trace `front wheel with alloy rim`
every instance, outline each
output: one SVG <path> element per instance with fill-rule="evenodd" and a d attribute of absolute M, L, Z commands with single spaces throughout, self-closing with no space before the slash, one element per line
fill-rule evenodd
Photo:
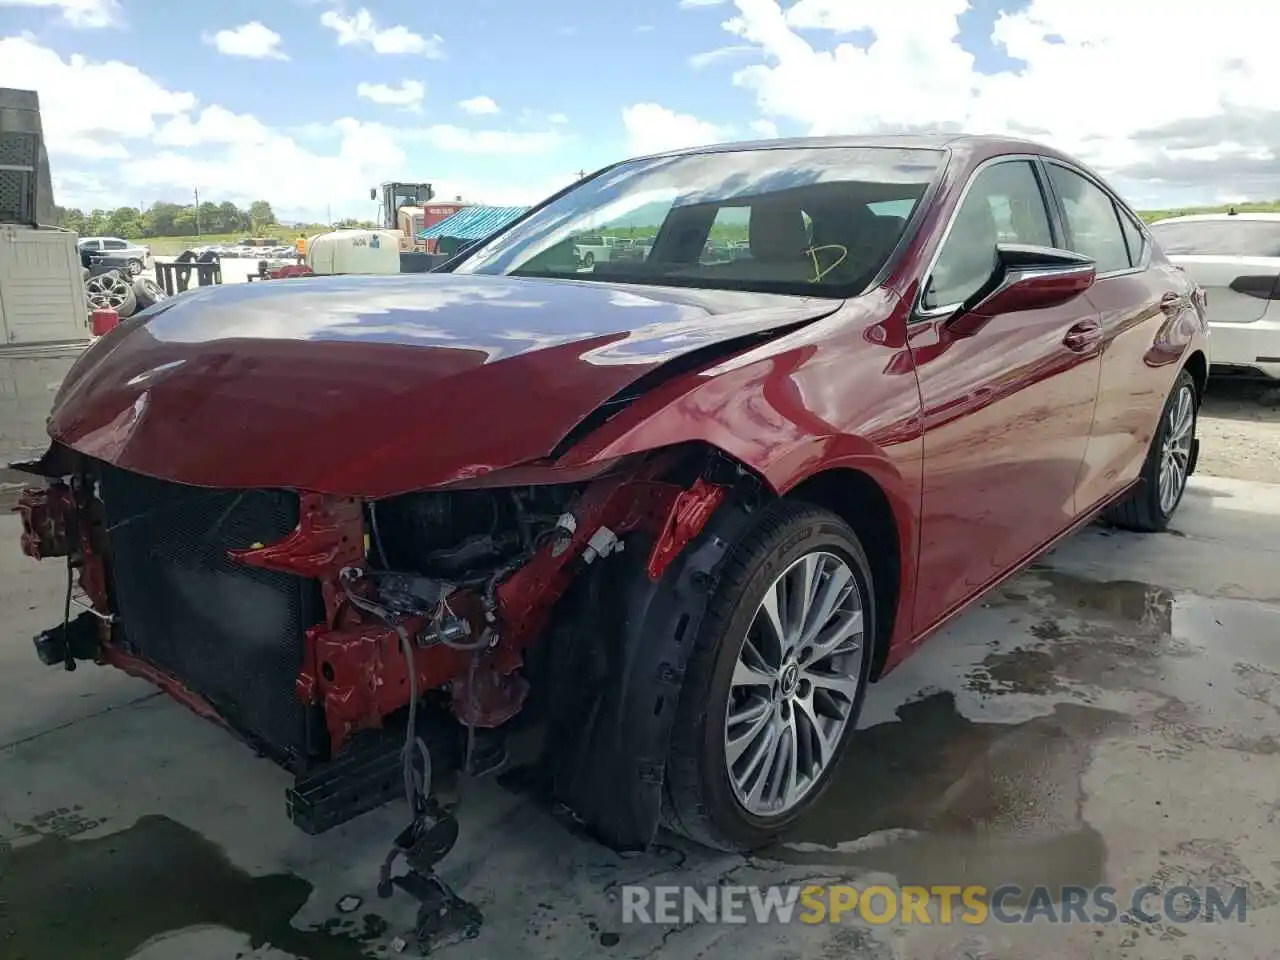
<path fill-rule="evenodd" d="M 1166 529 L 1184 494 L 1188 478 L 1195 466 L 1196 440 L 1199 395 L 1194 378 L 1184 369 L 1179 375 L 1163 409 L 1159 425 L 1152 439 L 1141 473 L 1141 481 L 1127 497 L 1105 512 L 1104 519 L 1117 527 L 1144 532 L 1158 532 Z"/>
<path fill-rule="evenodd" d="M 854 728 L 862 706 L 874 645 L 874 601 L 870 566 L 855 533 L 838 516 L 814 506 L 783 501 L 772 505 L 730 554 L 694 644 L 681 693 L 667 768 L 668 826 L 698 842 L 721 849 L 750 849 L 770 842 L 814 805 L 825 789 Z"/>

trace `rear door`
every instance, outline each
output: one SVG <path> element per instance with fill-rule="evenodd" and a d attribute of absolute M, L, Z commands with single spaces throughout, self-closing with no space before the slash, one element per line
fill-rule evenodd
<path fill-rule="evenodd" d="M 1102 183 L 1078 169 L 1056 161 L 1045 161 L 1049 181 L 1058 204 L 1067 247 L 1095 259 L 1098 279 L 1085 296 L 1097 309 L 1103 332 L 1101 375 L 1096 412 L 1078 485 L 1077 506 L 1083 513 L 1138 477 L 1167 395 L 1172 386 L 1178 358 L 1155 350 L 1163 328 L 1193 309 L 1186 279 L 1162 258 L 1153 257 L 1150 241 L 1140 221 Z"/>
<path fill-rule="evenodd" d="M 922 517 L 915 628 L 926 629 L 1069 526 L 1076 517 L 1075 491 L 1092 424 L 1100 367 L 1100 329 L 1094 306 L 1082 296 L 1056 307 L 1000 315 L 960 336 L 949 323 L 960 303 L 987 282 L 994 266 L 997 242 L 1062 247 L 1061 229 L 1051 216 L 1047 189 L 1037 157 L 1000 158 L 981 167 L 972 177 L 927 277 L 910 336 L 924 413 Z"/>

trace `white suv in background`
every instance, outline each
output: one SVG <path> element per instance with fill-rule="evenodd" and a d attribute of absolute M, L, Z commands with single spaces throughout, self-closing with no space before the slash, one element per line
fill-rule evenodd
<path fill-rule="evenodd" d="M 1186 270 L 1207 293 L 1213 368 L 1261 374 L 1280 380 L 1280 302 L 1280 231 L 1280 213 L 1237 213 L 1231 212 L 1182 216 L 1160 220 L 1148 225 L 1152 236 L 1171 261 Z"/>
<path fill-rule="evenodd" d="M 119 258 L 126 260 L 131 274 L 136 275 L 141 273 L 146 261 L 151 255 L 150 248 L 120 238 L 108 237 L 87 237 L 78 239 L 79 250 L 103 254 L 114 259 Z"/>

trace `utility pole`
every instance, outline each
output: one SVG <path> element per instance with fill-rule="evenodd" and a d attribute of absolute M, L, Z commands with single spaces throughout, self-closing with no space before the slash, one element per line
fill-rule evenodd
<path fill-rule="evenodd" d="M 586 175 L 584 170 L 580 169 L 577 173 L 578 180 L 584 180 Z"/>
<path fill-rule="evenodd" d="M 195 213 L 197 232 L 197 239 L 200 239 L 202 235 L 200 217 L 200 205 L 198 187 L 194 188 L 195 206 Z"/>

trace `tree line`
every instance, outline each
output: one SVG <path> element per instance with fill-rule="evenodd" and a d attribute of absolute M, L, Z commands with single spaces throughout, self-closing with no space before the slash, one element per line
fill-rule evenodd
<path fill-rule="evenodd" d="M 160 201 L 145 209 L 124 206 L 109 210 L 97 209 L 86 211 L 76 208 L 55 207 L 57 225 L 71 230 L 82 236 L 113 236 L 128 239 L 141 239 L 157 237 L 195 237 L 201 235 L 241 233 L 263 235 L 280 226 L 270 203 L 259 199 L 244 209 L 231 202 L 215 203 L 210 201 L 202 202 L 198 207 Z M 371 228 L 375 224 L 366 221 L 344 220 L 331 225 L 340 228 Z M 300 229 L 329 229 L 327 224 L 295 225 Z"/>

